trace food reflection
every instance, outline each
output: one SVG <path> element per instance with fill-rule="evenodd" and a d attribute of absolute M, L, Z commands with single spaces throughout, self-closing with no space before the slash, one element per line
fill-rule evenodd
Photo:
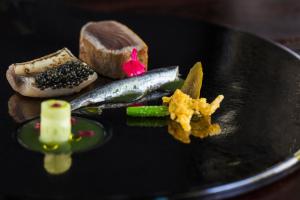
<path fill-rule="evenodd" d="M 40 141 L 41 130 L 40 129 L 40 119 L 35 119 L 25 123 L 18 129 L 17 139 L 21 146 L 29 150 L 41 153 L 44 155 L 43 165 L 46 172 L 52 175 L 59 175 L 64 173 L 68 171 L 71 167 L 72 163 L 72 159 L 71 155 L 81 152 L 85 152 L 95 148 L 97 148 L 104 144 L 110 137 L 111 132 L 107 132 L 104 128 L 102 124 L 93 120 L 73 116 L 71 119 L 72 129 L 70 136 L 67 141 L 63 142 L 47 143 Z"/>
<path fill-rule="evenodd" d="M 173 120 L 169 120 L 168 123 L 168 133 L 170 134 L 176 139 L 184 143 L 189 143 L 191 142 L 190 137 L 191 135 L 195 137 L 203 139 L 204 138 L 210 136 L 217 135 L 221 133 L 221 129 L 219 125 L 220 124 L 211 124 L 211 118 L 212 117 L 209 116 L 205 117 L 197 117 L 197 119 L 193 119 L 190 124 L 191 126 L 191 131 L 185 131 L 179 123 Z"/>
<path fill-rule="evenodd" d="M 27 97 L 24 97 L 16 93 L 17 94 L 12 95 L 9 100 L 8 103 L 8 110 L 9 114 L 16 122 L 21 123 L 30 119 L 37 117 L 40 113 L 40 105 L 42 101 L 42 99 L 35 99 Z"/>
<path fill-rule="evenodd" d="M 58 175 L 62 174 L 66 172 L 70 169 L 72 164 L 72 160 L 71 153 L 53 154 L 55 153 L 46 153 L 44 157 L 44 168 L 47 172 L 48 173 L 52 175 Z"/>
<path fill-rule="evenodd" d="M 9 114 L 17 123 L 21 123 L 39 116 L 40 114 L 40 108 L 41 102 L 46 99 L 39 98 L 35 98 L 25 97 L 17 93 L 16 93 L 10 97 L 8 101 L 8 108 Z M 99 77 L 96 81 L 91 84 L 86 88 L 85 88 L 80 92 L 76 94 L 66 97 L 60 98 L 58 99 L 69 100 L 73 99 L 90 90 L 97 86 L 106 84 L 106 83 L 110 82 L 110 79 L 103 77 Z"/>
<path fill-rule="evenodd" d="M 156 128 L 161 127 L 168 126 L 168 133 L 174 137 L 177 140 L 183 143 L 187 144 L 191 142 L 190 136 L 192 135 L 193 136 L 202 139 L 211 136 L 217 135 L 221 133 L 221 128 L 219 124 L 215 123 L 212 124 L 210 116 L 202 117 L 195 115 L 194 115 L 190 123 L 191 129 L 191 131 L 185 131 L 179 123 L 174 120 L 168 119 L 169 118 L 156 117 L 146 118 L 132 117 L 128 117 L 127 120 L 127 126 L 134 127 L 147 127 Z"/>
<path fill-rule="evenodd" d="M 71 167 L 72 163 L 72 158 L 71 156 L 73 152 L 72 150 L 72 146 L 73 138 L 70 138 L 72 139 L 68 142 L 60 144 L 54 144 L 50 145 L 40 143 L 40 144 L 37 143 L 38 146 L 40 146 L 41 150 L 40 152 L 44 154 L 44 156 L 43 165 L 46 172 L 51 175 L 59 175 L 63 174 L 68 171 Z"/>
<path fill-rule="evenodd" d="M 166 118 L 163 118 L 151 117 L 144 119 L 146 118 L 134 117 L 128 117 L 127 120 L 127 126 L 132 127 L 152 127 L 150 128 L 157 127 L 165 127 L 167 124 L 168 123 Z"/>

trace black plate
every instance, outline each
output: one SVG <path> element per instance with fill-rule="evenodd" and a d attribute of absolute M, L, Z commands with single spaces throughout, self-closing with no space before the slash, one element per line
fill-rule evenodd
<path fill-rule="evenodd" d="M 150 197 L 201 197 L 209 199 L 223 198 L 245 192 L 269 183 L 287 174 L 297 167 L 298 159 L 296 153 L 300 146 L 300 67 L 299 56 L 282 47 L 251 35 L 217 26 L 195 21 L 165 17 L 108 15 L 84 12 L 73 9 L 66 11 L 58 7 L 44 9 L 36 9 L 31 13 L 38 18 L 30 18 L 29 29 L 24 36 L 10 30 L 1 31 L 0 43 L 1 53 L 1 93 L 0 128 L 1 132 L 0 149 L 0 191 L 4 196 L 23 197 L 36 199 L 45 197 L 70 199 L 88 197 L 95 200 L 101 197 L 118 198 L 129 197 L 133 198 Z M 149 46 L 150 68 L 161 67 L 172 65 L 180 65 L 180 72 L 185 76 L 190 67 L 197 61 L 202 61 L 204 68 L 204 82 L 202 95 L 211 100 L 219 94 L 224 94 L 225 98 L 220 109 L 213 117 L 213 121 L 221 124 L 223 134 L 201 140 L 193 137 L 191 144 L 187 145 L 173 139 L 167 132 L 167 128 L 146 128 L 130 127 L 126 125 L 126 117 L 124 109 L 106 111 L 97 120 L 112 129 L 112 138 L 105 145 L 91 151 L 73 155 L 73 165 L 67 173 L 59 176 L 48 175 L 43 168 L 43 155 L 26 150 L 18 144 L 14 134 L 19 125 L 8 113 L 8 100 L 14 93 L 8 84 L 4 75 L 8 65 L 15 62 L 25 61 L 49 53 L 65 46 L 69 47 L 74 53 L 78 54 L 78 40 L 80 27 L 89 20 L 102 20 L 104 19 L 116 19 L 126 24 L 138 33 Z"/>

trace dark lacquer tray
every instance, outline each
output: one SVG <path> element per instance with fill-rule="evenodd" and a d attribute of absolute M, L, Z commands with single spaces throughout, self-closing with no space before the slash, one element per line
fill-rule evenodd
<path fill-rule="evenodd" d="M 99 13 L 90 13 L 76 9 L 64 9 L 60 7 L 42 7 L 31 12 L 37 18 L 25 21 L 30 29 L 22 34 L 8 30 L 0 32 L 1 97 L 0 122 L 1 137 L 0 142 L 0 193 L 4 196 L 31 199 L 80 199 L 84 198 L 93 199 L 106 198 L 110 199 L 172 197 L 176 198 L 199 197 L 207 199 L 215 199 L 228 197 L 249 191 L 267 184 L 284 176 L 296 169 L 299 157 L 296 153 L 300 147 L 300 66 L 299 56 L 285 48 L 249 34 L 201 22 L 169 17 L 149 16 L 107 15 Z M 225 98 L 220 108 L 211 120 L 221 125 L 223 134 L 203 139 L 193 138 L 191 144 L 184 144 L 174 139 L 167 131 L 167 127 L 148 128 L 128 126 L 127 118 L 124 109 L 105 110 L 101 116 L 92 118 L 103 124 L 110 136 L 109 140 L 103 145 L 93 150 L 72 155 L 72 166 L 66 174 L 55 176 L 49 175 L 43 168 L 43 154 L 26 150 L 17 142 L 16 131 L 21 124 L 8 114 L 8 101 L 15 94 L 6 81 L 5 72 L 9 64 L 29 60 L 54 51 L 63 47 L 67 47 L 78 56 L 79 31 L 82 25 L 89 20 L 113 19 L 121 21 L 137 32 L 149 46 L 149 69 L 179 64 L 181 75 L 185 76 L 191 66 L 197 61 L 202 61 L 204 68 L 204 79 L 202 95 L 211 100 L 218 94 L 224 94 Z M 19 97 L 19 105 L 25 108 L 33 105 L 40 106 L 33 100 Z"/>

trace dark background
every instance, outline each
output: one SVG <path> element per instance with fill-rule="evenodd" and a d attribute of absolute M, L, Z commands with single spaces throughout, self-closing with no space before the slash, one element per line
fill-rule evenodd
<path fill-rule="evenodd" d="M 109 13 L 130 13 L 149 14 L 172 15 L 188 18 L 198 19 L 232 27 L 259 35 L 266 38 L 272 39 L 299 51 L 300 49 L 300 2 L 297 0 L 254 0 L 250 1 L 232 0 L 158 0 L 146 1 L 148 0 L 102 0 L 98 1 L 84 0 L 64 0 L 59 1 L 55 0 L 51 1 L 19 0 L 0 0 L 0 12 L 7 17 L 1 16 L 1 24 L 6 21 L 8 16 L 11 18 L 23 17 L 24 12 L 30 13 L 30 7 L 37 3 L 43 2 L 46 4 L 57 2 L 64 2 L 70 5 L 81 7 L 88 10 L 99 11 Z"/>

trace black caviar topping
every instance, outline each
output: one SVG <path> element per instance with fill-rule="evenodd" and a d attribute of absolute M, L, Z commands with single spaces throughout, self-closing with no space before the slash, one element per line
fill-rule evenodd
<path fill-rule="evenodd" d="M 49 69 L 44 72 L 40 73 L 35 76 L 35 81 L 36 85 L 39 89 L 43 90 L 47 88 L 57 89 L 62 88 L 72 88 L 77 86 L 84 81 L 88 79 L 88 77 L 94 73 L 94 71 L 86 65 L 85 65 L 79 61 L 69 61 L 57 67 Z"/>

